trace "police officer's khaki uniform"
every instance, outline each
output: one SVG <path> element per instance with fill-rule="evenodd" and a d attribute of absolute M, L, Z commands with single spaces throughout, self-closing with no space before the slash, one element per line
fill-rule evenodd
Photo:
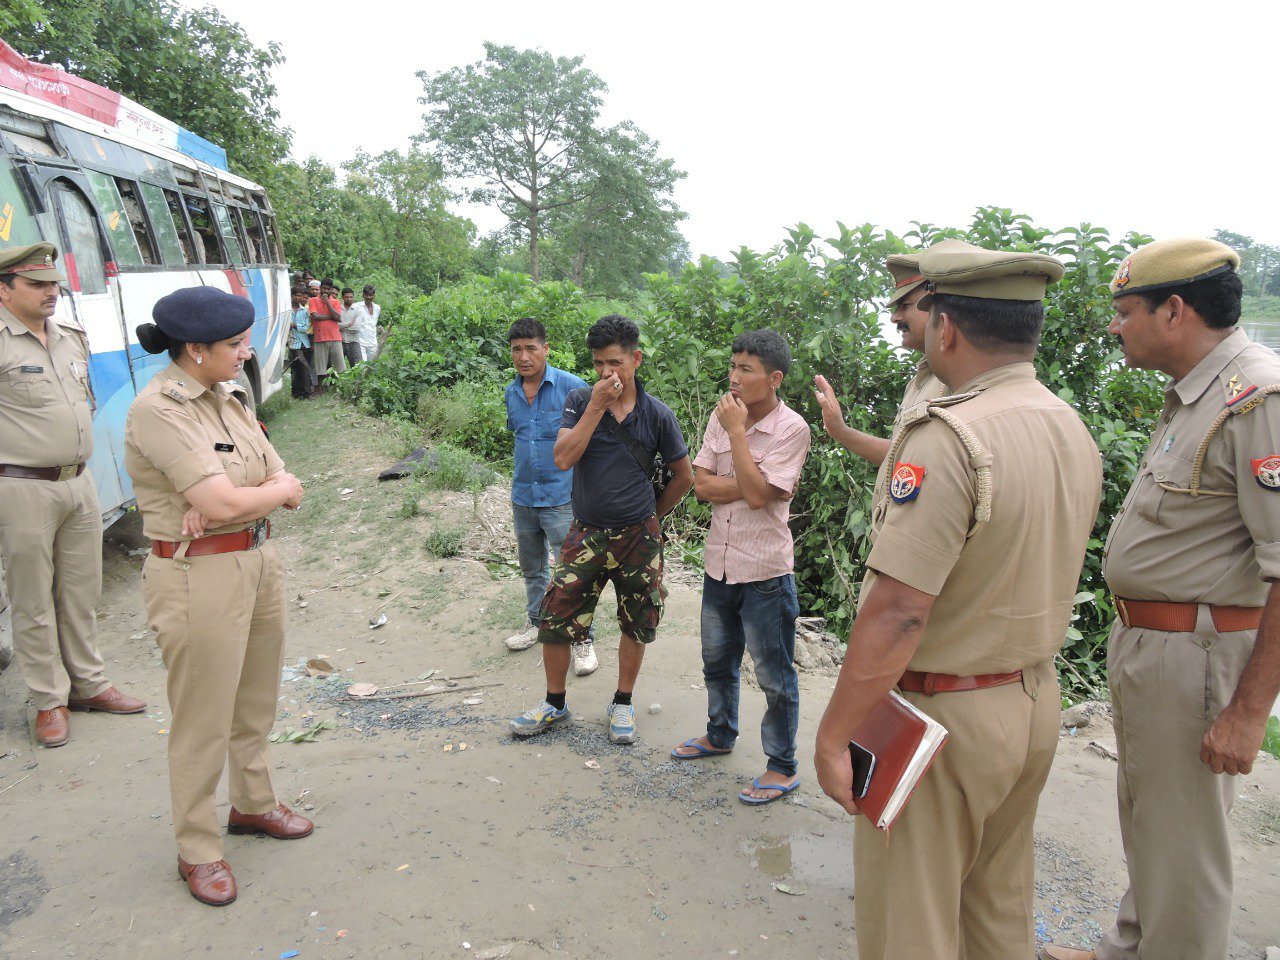
<path fill-rule="evenodd" d="M 1120 903 L 1117 925 L 1095 948 L 1101 960 L 1221 960 L 1226 957 L 1232 892 L 1232 862 L 1226 818 L 1239 787 L 1236 776 L 1216 775 L 1200 759 L 1200 742 L 1216 717 L 1231 699 L 1254 644 L 1257 630 L 1217 631 L 1210 606 L 1258 608 L 1264 605 L 1270 582 L 1280 577 L 1280 399 L 1265 389 L 1280 383 L 1280 357 L 1236 330 L 1184 377 L 1167 388 L 1164 407 L 1132 486 L 1108 536 L 1103 572 L 1114 595 L 1121 599 L 1201 604 L 1193 632 L 1172 632 L 1113 625 L 1107 663 L 1119 759 L 1118 786 L 1120 821 L 1131 886 Z"/>
<path fill-rule="evenodd" d="M 1033 820 L 1056 747 L 1061 707 L 1053 659 L 1064 639 L 1086 547 L 1100 498 L 1101 466 L 1097 448 L 1076 413 L 1036 380 L 1032 363 L 1015 363 L 992 369 L 959 390 L 904 417 L 903 433 L 887 459 L 890 477 L 905 469 L 892 497 L 878 494 L 864 597 L 880 573 L 937 597 L 909 670 L 963 676 L 1023 672 L 1022 682 L 962 692 L 904 695 L 948 729 L 950 737 L 886 839 L 865 817 L 857 819 L 855 841 L 855 920 L 860 960 L 1026 960 L 1033 956 Z"/>
<path fill-rule="evenodd" d="M 269 539 L 260 548 L 186 558 L 182 549 L 171 560 L 148 554 L 143 571 L 143 589 L 148 618 L 168 670 L 167 690 L 172 716 L 169 735 L 169 768 L 175 830 L 181 858 L 192 865 L 222 860 L 222 828 L 215 811 L 214 793 L 229 758 L 230 803 L 243 814 L 266 814 L 277 804 L 269 772 L 268 736 L 276 714 L 286 620 L 281 560 Z M 126 459 L 147 538 L 171 543 L 192 539 L 182 533 L 182 516 L 189 507 L 181 492 L 209 477 L 224 473 L 235 486 L 257 486 L 284 465 L 243 403 L 222 383 L 207 391 L 173 363 L 142 389 L 130 410 L 126 430 Z M 206 529 L 207 537 L 247 529 L 253 523 Z"/>
<path fill-rule="evenodd" d="M 101 594 L 102 522 L 94 481 L 86 466 L 76 477 L 75 472 L 94 452 L 87 344 L 79 329 L 50 318 L 45 323 L 47 347 L 10 311 L 0 306 L 0 464 L 32 468 L 64 468 L 66 479 L 50 480 L 0 476 L 0 547 L 12 613 L 14 653 L 37 710 L 67 706 L 69 697 L 88 700 L 111 687 L 96 647 L 96 606 Z"/>

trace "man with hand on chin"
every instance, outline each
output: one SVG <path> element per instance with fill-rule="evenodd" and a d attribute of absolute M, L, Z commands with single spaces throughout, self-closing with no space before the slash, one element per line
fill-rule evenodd
<path fill-rule="evenodd" d="M 768 758 L 766 772 L 739 793 L 740 802 L 757 807 L 781 798 L 799 787 L 795 750 L 799 711 L 798 677 L 794 663 L 795 621 L 799 611 L 794 578 L 794 545 L 788 523 L 790 506 L 812 439 L 807 422 L 776 396 L 791 363 L 790 349 L 781 335 L 771 330 L 755 330 L 733 340 L 729 378 L 730 392 L 721 398 L 706 429 L 702 447 L 694 462 L 696 496 L 713 505 L 711 527 L 705 544 L 701 636 L 705 683 L 709 701 L 706 733 L 674 747 L 670 756 L 681 761 L 731 753 L 737 737 L 740 669 L 744 651 L 749 651 L 768 706 L 761 727 L 762 746 Z"/>
<path fill-rule="evenodd" d="M 610 740 L 630 745 L 637 736 L 632 696 L 647 644 L 653 641 L 664 609 L 663 561 L 660 519 L 672 510 L 692 487 L 693 477 L 684 440 L 672 410 L 646 392 L 636 374 L 643 358 L 637 326 L 624 316 L 605 315 L 589 329 L 587 341 L 599 379 L 593 388 L 571 391 L 566 401 L 554 450 L 555 465 L 562 470 L 573 469 L 572 502 L 574 518 L 542 604 L 538 640 L 542 643 L 547 692 L 545 701 L 510 722 L 516 737 L 531 737 L 570 717 L 565 694 L 571 643 L 586 641 L 603 585 L 612 580 L 617 597 L 620 638 L 618 688 L 607 710 Z M 659 497 L 655 492 L 651 464 L 657 452 L 673 473 Z"/>

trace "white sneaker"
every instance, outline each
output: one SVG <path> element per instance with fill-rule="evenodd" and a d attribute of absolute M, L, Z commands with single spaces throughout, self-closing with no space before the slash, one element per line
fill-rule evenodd
<path fill-rule="evenodd" d="M 521 651 L 529 648 L 537 641 L 538 633 L 538 627 L 528 623 L 521 631 L 505 639 L 504 643 L 510 651 Z"/>
<path fill-rule="evenodd" d="M 594 647 L 594 641 L 586 641 L 572 644 L 572 663 L 575 676 L 583 676 L 591 674 L 598 669 L 599 663 Z"/>

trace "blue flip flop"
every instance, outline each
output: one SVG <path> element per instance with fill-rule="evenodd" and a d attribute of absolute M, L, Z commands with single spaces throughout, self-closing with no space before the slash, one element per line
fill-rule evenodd
<path fill-rule="evenodd" d="M 801 782 L 798 778 L 794 783 L 788 786 L 769 784 L 762 784 L 757 776 L 753 781 L 753 788 L 759 790 L 776 790 L 781 792 L 767 798 L 758 798 L 747 796 L 744 792 L 739 793 L 738 798 L 744 805 L 759 806 L 771 803 L 796 790 Z"/>
<path fill-rule="evenodd" d="M 676 751 L 680 748 L 673 748 L 670 754 L 672 758 L 679 760 L 695 760 L 707 757 L 725 755 L 732 752 L 732 748 L 723 749 L 703 747 L 695 741 L 699 738 L 695 737 L 683 742 L 680 747 L 692 748 L 698 752 L 694 754 L 681 754 Z"/>

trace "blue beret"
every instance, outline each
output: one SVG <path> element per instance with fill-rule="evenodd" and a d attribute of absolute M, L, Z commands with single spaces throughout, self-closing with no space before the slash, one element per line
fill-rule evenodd
<path fill-rule="evenodd" d="M 153 309 L 153 319 L 157 327 L 172 341 L 207 344 L 233 338 L 251 327 L 255 318 L 255 308 L 247 298 L 231 294 L 210 286 L 197 286 L 177 290 L 159 299 Z"/>

